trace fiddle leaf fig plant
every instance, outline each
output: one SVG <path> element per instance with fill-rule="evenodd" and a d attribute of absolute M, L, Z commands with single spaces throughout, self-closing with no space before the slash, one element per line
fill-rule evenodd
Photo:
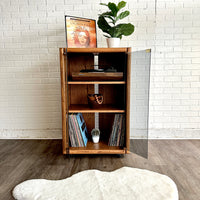
<path fill-rule="evenodd" d="M 128 11 L 127 10 L 120 13 L 118 12 L 127 5 L 125 1 L 120 1 L 117 6 L 115 3 L 113 3 L 109 2 L 108 4 L 102 3 L 99 4 L 108 7 L 109 11 L 100 14 L 97 22 L 99 28 L 105 33 L 106 33 L 105 37 L 112 38 L 119 38 L 121 39 L 123 35 L 126 36 L 127 36 L 131 35 L 134 31 L 134 25 L 133 25 L 130 23 L 124 24 L 126 23 L 117 24 L 118 21 L 123 19 L 129 15 L 131 13 Z"/>

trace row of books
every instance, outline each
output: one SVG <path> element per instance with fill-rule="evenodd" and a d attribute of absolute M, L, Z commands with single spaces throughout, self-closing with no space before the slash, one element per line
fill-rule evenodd
<path fill-rule="evenodd" d="M 125 127 L 125 118 L 123 114 L 115 114 L 114 120 L 112 128 L 112 130 L 109 140 L 108 145 L 111 146 L 124 146 Z"/>
<path fill-rule="evenodd" d="M 72 147 L 83 147 L 87 146 L 88 136 L 87 128 L 82 114 L 80 113 L 76 113 L 78 114 L 73 114 L 69 115 L 69 135 L 71 146 Z"/>

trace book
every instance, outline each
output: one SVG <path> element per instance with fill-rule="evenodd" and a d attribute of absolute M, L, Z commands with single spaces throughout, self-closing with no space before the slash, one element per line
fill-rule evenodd
<path fill-rule="evenodd" d="M 84 147 L 84 143 L 81 133 L 77 119 L 77 116 L 76 118 L 77 114 L 74 114 L 73 117 L 75 122 L 76 128 L 75 126 L 77 133 L 80 144 L 79 147 Z"/>
<path fill-rule="evenodd" d="M 73 147 L 79 147 L 79 143 L 75 128 L 74 123 L 73 125 L 73 120 L 72 115 L 69 115 L 69 135 L 71 135 L 71 141 L 70 139 L 71 144 L 73 144 L 72 148 Z"/>
<path fill-rule="evenodd" d="M 125 130 L 125 117 L 123 117 L 122 120 L 122 127 L 121 131 L 120 140 L 119 146 L 124 146 Z"/>
<path fill-rule="evenodd" d="M 69 134 L 70 142 L 72 147 L 76 147 L 77 145 L 76 138 L 75 140 L 75 135 L 73 133 L 73 129 L 71 119 L 71 117 L 69 117 L 69 127 L 68 131 L 69 129 Z"/>
<path fill-rule="evenodd" d="M 120 114 L 116 114 L 118 115 L 116 123 L 116 127 L 113 137 L 113 141 L 112 146 L 117 146 L 116 143 L 116 142 L 118 135 L 119 130 L 119 126 L 120 116 L 121 118 Z"/>
<path fill-rule="evenodd" d="M 84 146 L 87 146 L 87 143 L 88 139 L 86 135 L 88 135 L 88 133 L 85 121 L 84 120 L 82 113 L 78 113 L 76 116 L 77 120 L 80 130 L 84 144 Z"/>
<path fill-rule="evenodd" d="M 76 123 L 74 117 L 73 113 L 71 116 L 72 121 L 73 131 L 78 143 L 77 147 L 80 147 L 81 145 L 81 143 L 79 137 Z"/>
<path fill-rule="evenodd" d="M 123 114 L 115 114 L 114 120 L 112 128 L 112 130 L 109 140 L 108 145 L 111 146 L 123 146 L 124 142 L 125 126 L 125 118 Z"/>
<path fill-rule="evenodd" d="M 83 147 L 87 145 L 87 142 L 88 140 L 86 135 L 88 134 L 86 125 L 83 117 L 81 113 L 77 113 L 79 114 L 70 114 L 69 117 L 69 133 L 70 143 L 72 147 Z"/>
<path fill-rule="evenodd" d="M 116 119 L 117 115 L 115 115 L 114 118 L 114 122 L 113 123 L 111 135 L 110 134 L 108 145 L 111 146 L 112 142 L 112 140 L 114 129 L 116 126 L 115 127 L 116 123 Z"/>
<path fill-rule="evenodd" d="M 120 123 L 119 121 L 120 127 L 119 125 L 118 135 L 116 143 L 117 146 L 121 145 L 120 144 L 120 139 L 122 128 L 122 123 L 123 117 L 121 114 L 120 119 Z"/>

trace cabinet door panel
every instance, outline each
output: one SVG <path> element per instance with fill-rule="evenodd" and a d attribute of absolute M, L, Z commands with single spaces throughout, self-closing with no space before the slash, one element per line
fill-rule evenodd
<path fill-rule="evenodd" d="M 149 97 L 150 75 L 151 54 L 151 50 L 142 50 L 144 51 L 131 52 L 131 75 L 130 108 L 130 136 L 131 140 L 130 151 L 139 155 L 146 158 L 148 157 L 148 130 L 149 108 Z"/>

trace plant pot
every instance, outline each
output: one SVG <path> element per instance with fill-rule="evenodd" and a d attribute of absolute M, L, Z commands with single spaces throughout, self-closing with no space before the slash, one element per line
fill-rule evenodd
<path fill-rule="evenodd" d="M 100 138 L 100 135 L 92 135 L 93 144 L 94 143 L 98 143 Z"/>
<path fill-rule="evenodd" d="M 91 132 L 93 143 L 98 143 L 100 138 L 100 130 L 96 128 L 94 128 L 94 130 L 93 128 Z"/>
<path fill-rule="evenodd" d="M 120 38 L 107 38 L 107 42 L 108 48 L 119 47 L 120 45 Z"/>

